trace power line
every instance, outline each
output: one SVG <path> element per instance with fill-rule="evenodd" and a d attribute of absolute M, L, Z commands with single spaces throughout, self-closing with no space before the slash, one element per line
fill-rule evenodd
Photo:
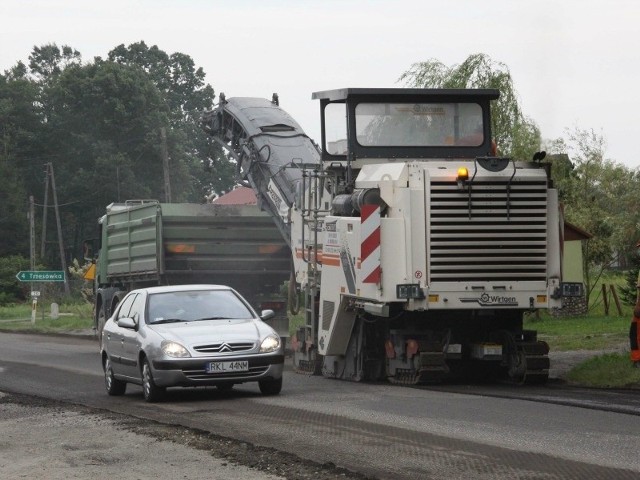
<path fill-rule="evenodd" d="M 62 207 L 79 203 L 82 203 L 79 201 L 73 201 L 75 202 L 70 202 L 62 204 L 59 204 L 58 207 Z M 42 204 L 34 203 L 35 206 L 49 208 L 56 208 L 52 205 Z"/>

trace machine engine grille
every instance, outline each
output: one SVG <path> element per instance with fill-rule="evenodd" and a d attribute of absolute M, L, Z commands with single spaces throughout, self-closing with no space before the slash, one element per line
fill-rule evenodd
<path fill-rule="evenodd" d="M 547 180 L 520 179 L 516 177 L 511 182 L 492 179 L 475 179 L 471 185 L 461 189 L 455 181 L 432 181 L 427 198 L 429 234 L 427 247 L 428 251 L 430 282 L 485 281 L 546 281 L 547 219 Z"/>

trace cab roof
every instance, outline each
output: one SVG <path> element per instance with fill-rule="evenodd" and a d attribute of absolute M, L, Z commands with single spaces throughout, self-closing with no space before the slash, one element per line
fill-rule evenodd
<path fill-rule="evenodd" d="M 330 102 L 338 102 L 347 100 L 349 97 L 362 96 L 397 97 L 432 97 L 481 98 L 492 100 L 498 99 L 500 94 L 497 89 L 440 89 L 418 88 L 343 88 L 339 89 L 321 91 L 312 93 L 312 99 L 326 100 Z"/>

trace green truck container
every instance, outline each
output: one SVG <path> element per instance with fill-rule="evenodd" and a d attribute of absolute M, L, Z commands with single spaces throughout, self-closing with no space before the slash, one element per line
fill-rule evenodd
<path fill-rule="evenodd" d="M 108 205 L 106 214 L 99 221 L 100 234 L 97 249 L 95 285 L 95 327 L 99 337 L 105 321 L 128 291 L 147 286 L 203 283 L 228 285 L 240 292 L 258 311 L 269 308 L 276 312 L 275 318 L 268 322 L 284 337 L 288 337 L 287 298 L 281 292 L 285 281 L 289 279 L 291 268 L 290 251 L 270 216 L 254 205 L 170 204 L 142 200 Z"/>

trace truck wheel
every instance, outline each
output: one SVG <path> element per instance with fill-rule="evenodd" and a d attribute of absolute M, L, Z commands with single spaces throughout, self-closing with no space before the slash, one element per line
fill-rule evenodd
<path fill-rule="evenodd" d="M 157 402 L 163 398 L 166 390 L 156 385 L 153 379 L 151 369 L 148 361 L 146 358 L 143 360 L 142 375 L 142 383 L 144 399 L 150 403 Z"/>
<path fill-rule="evenodd" d="M 124 394 L 126 390 L 126 382 L 116 379 L 113 372 L 110 361 L 108 357 L 106 357 L 103 365 L 105 378 L 105 387 L 108 395 L 113 396 L 119 396 Z"/>
<path fill-rule="evenodd" d="M 262 394 L 270 396 L 272 395 L 276 395 L 280 393 L 282 388 L 282 377 L 278 378 L 280 379 L 274 380 L 272 379 L 259 381 L 259 387 Z"/>

